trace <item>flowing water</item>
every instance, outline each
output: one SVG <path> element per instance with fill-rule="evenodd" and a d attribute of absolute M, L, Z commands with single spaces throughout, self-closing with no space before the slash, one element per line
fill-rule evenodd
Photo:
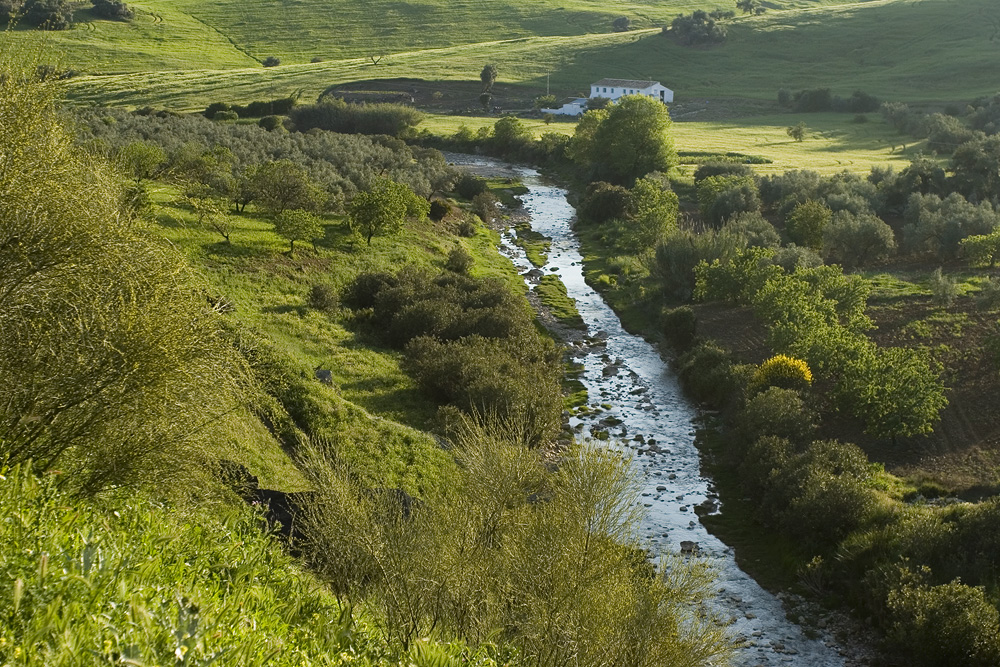
<path fill-rule="evenodd" d="M 584 280 L 579 246 L 570 226 L 576 212 L 566 200 L 566 191 L 548 183 L 534 170 L 477 157 L 448 154 L 449 160 L 461 166 L 507 175 L 522 182 L 530 191 L 521 197 L 533 229 L 551 239 L 548 261 L 541 271 L 559 276 L 588 328 L 589 344 L 571 348 L 572 357 L 585 368 L 581 380 L 588 390 L 590 406 L 597 408 L 597 414 L 570 418 L 570 424 L 581 437 L 609 434 L 609 446 L 632 450 L 646 513 L 641 535 L 658 551 L 688 552 L 711 563 L 716 579 L 715 609 L 735 634 L 746 642 L 734 661 L 741 666 L 807 665 L 811 667 L 845 666 L 845 660 L 831 638 L 809 639 L 797 625 L 786 619 L 781 601 L 761 587 L 737 566 L 732 549 L 710 534 L 699 521 L 695 509 L 702 513 L 717 513 L 719 505 L 710 479 L 702 475 L 698 449 L 694 445 L 696 408 L 683 396 L 675 375 L 650 343 L 624 330 L 616 314 Z M 513 242 L 513 231 L 506 232 L 502 249 L 524 275 L 534 268 Z"/>

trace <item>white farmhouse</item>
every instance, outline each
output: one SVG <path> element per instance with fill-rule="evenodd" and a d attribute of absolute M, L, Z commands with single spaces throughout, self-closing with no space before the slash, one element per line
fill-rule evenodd
<path fill-rule="evenodd" d="M 657 99 L 664 103 L 673 103 L 674 92 L 656 81 L 649 81 L 618 79 L 603 79 L 591 85 L 591 92 L 589 98 L 575 98 L 555 109 L 540 109 L 544 113 L 559 115 L 581 115 L 586 111 L 588 99 L 601 98 L 616 100 L 626 95 L 641 95 Z"/>
<path fill-rule="evenodd" d="M 674 92 L 656 81 L 649 81 L 607 78 L 597 82 L 591 85 L 590 98 L 602 97 L 612 100 L 616 100 L 625 95 L 641 95 L 654 98 L 666 103 L 673 102 Z"/>

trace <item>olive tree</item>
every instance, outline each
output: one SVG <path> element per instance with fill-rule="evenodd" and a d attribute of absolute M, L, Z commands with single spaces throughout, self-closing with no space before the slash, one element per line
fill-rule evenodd
<path fill-rule="evenodd" d="M 348 207 L 348 216 L 351 229 L 365 238 L 369 246 L 374 236 L 387 236 L 397 234 L 402 231 L 406 217 L 419 217 L 426 216 L 429 206 L 427 202 L 414 193 L 409 187 L 386 178 L 378 178 L 370 188 L 356 194 Z"/>
<path fill-rule="evenodd" d="M 313 241 L 323 235 L 324 231 L 321 219 L 310 212 L 300 209 L 287 209 L 277 215 L 274 219 L 275 232 L 290 242 L 289 256 L 294 256 L 294 244 L 296 240 Z"/>

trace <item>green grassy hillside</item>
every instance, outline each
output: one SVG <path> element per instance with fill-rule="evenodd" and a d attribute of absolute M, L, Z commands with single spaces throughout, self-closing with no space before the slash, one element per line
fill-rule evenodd
<path fill-rule="evenodd" d="M 98 20 L 87 10 L 77 11 L 74 29 L 50 35 L 50 46 L 65 55 L 66 60 L 98 73 L 174 68 L 230 67 L 258 63 L 268 56 L 277 56 L 289 63 L 308 63 L 312 58 L 337 59 L 473 43 L 539 36 L 578 35 L 611 31 L 614 18 L 627 15 L 638 28 L 664 25 L 679 13 L 699 8 L 733 8 L 732 3 L 724 1 L 673 0 L 617 2 L 612 5 L 595 0 L 504 2 L 422 0 L 415 2 L 336 0 L 263 0 L 250 3 L 237 0 L 142 0 L 127 3 L 138 13 L 132 24 Z M 841 3 L 845 0 L 777 0 L 766 4 L 773 8 L 808 7 Z"/>
<path fill-rule="evenodd" d="M 119 31 L 134 30 L 134 37 L 109 40 L 117 65 L 90 67 L 91 71 L 151 69 L 160 71 L 74 79 L 71 97 L 77 101 L 136 106 L 150 104 L 178 109 L 194 109 L 221 98 L 237 101 L 298 92 L 310 100 L 331 84 L 366 79 L 408 77 L 434 81 L 476 80 L 484 62 L 497 62 L 501 81 L 541 92 L 548 82 L 556 95 L 572 95 L 586 91 L 590 82 L 607 75 L 659 79 L 676 91 L 678 101 L 706 98 L 774 99 L 778 88 L 829 87 L 842 96 L 859 89 L 883 98 L 907 101 L 962 101 L 995 91 L 1000 83 L 990 75 L 998 56 L 994 24 L 1000 20 L 993 0 L 879 0 L 872 2 L 771 12 L 759 17 L 740 17 L 731 22 L 728 42 L 713 48 L 683 48 L 654 29 L 619 33 L 589 33 L 575 28 L 553 36 L 557 24 L 543 14 L 510 25 L 533 25 L 535 35 L 471 29 L 459 6 L 445 34 L 418 27 L 415 41 L 393 38 L 393 47 L 403 47 L 374 66 L 367 57 L 373 50 L 351 45 L 361 29 L 347 24 L 340 29 L 317 27 L 307 35 L 296 29 L 267 31 L 274 43 L 249 48 L 228 24 L 196 46 L 164 40 L 159 47 L 136 41 L 145 34 L 140 27 L 116 26 Z M 104 55 L 87 39 L 68 47 L 80 29 L 48 37 L 51 44 L 64 52 L 67 65 L 92 63 Z M 266 69 L 251 63 L 233 44 L 258 58 L 271 53 L 299 63 Z M 309 56 L 322 55 L 310 45 L 327 37 L 341 59 L 308 64 Z M 460 44 L 459 34 L 484 40 Z M 233 41 L 219 42 L 219 34 L 228 34 Z M 135 59 L 125 47 L 134 42 Z M 167 63 L 171 58 L 188 66 Z M 585 29 L 600 29 L 596 22 Z"/>

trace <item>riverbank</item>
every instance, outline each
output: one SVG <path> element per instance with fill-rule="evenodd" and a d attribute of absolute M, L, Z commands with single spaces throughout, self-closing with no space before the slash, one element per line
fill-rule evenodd
<path fill-rule="evenodd" d="M 718 540 L 698 520 L 698 513 L 717 514 L 720 500 L 713 482 L 704 476 L 699 453 L 694 444 L 699 410 L 687 401 L 659 350 L 642 338 L 627 333 L 618 317 L 584 278 L 584 259 L 570 225 L 575 213 L 566 200 L 566 191 L 548 183 L 534 170 L 518 168 L 529 192 L 521 197 L 534 229 L 552 240 L 547 262 L 541 270 L 547 275 L 556 275 L 565 285 L 588 327 L 585 340 L 570 347 L 570 360 L 581 368 L 580 381 L 586 388 L 590 402 L 573 411 L 569 423 L 578 437 L 601 442 L 631 460 L 645 513 L 641 533 L 649 549 L 660 558 L 696 558 L 698 563 L 711 568 L 716 576 L 716 592 L 711 607 L 743 645 L 736 664 L 747 665 L 807 664 L 826 666 L 867 664 L 861 661 L 846 660 L 842 654 L 854 654 L 831 634 L 801 629 L 788 619 L 781 600 L 764 590 L 735 564 L 732 548 Z M 523 275 L 535 268 L 517 245 L 509 241 L 503 247 Z M 470 157 L 476 164 L 494 161 Z"/>

